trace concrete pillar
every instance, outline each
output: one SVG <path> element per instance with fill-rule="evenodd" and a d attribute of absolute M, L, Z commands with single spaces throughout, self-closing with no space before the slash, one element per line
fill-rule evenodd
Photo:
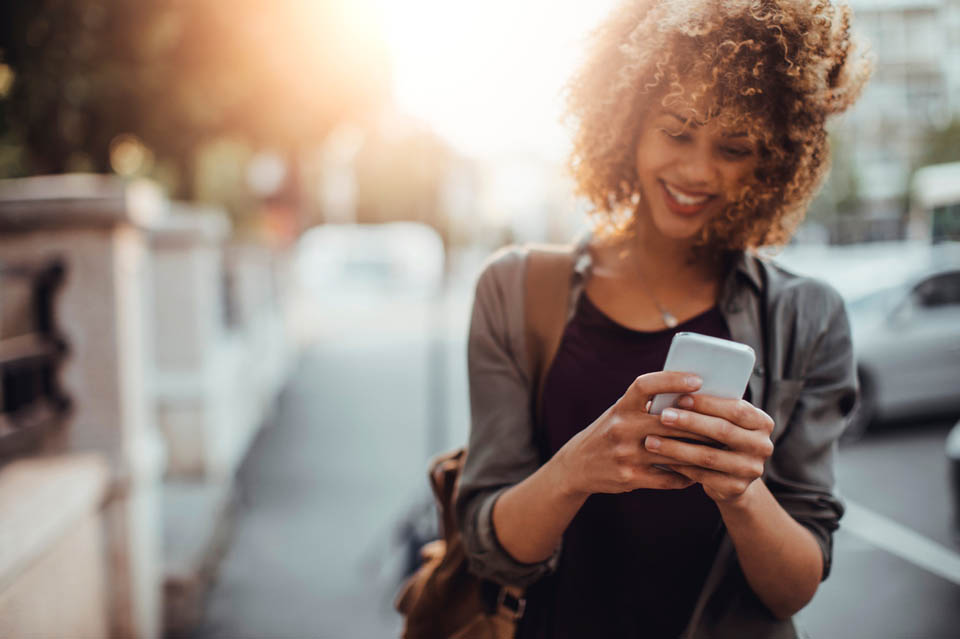
<path fill-rule="evenodd" d="M 74 411 L 64 432 L 62 448 L 72 451 L 99 451 L 108 461 L 112 496 L 106 506 L 110 635 L 116 637 L 152 638 L 159 636 L 161 593 L 159 527 L 159 481 L 164 455 L 150 403 L 149 386 L 150 283 L 148 253 L 143 231 L 167 213 L 168 203 L 155 186 L 145 182 L 130 182 L 112 176 L 64 175 L 0 181 L 0 257 L 11 262 L 61 258 L 66 268 L 65 282 L 56 301 L 56 321 L 68 343 L 69 354 L 62 368 L 62 389 L 74 400 Z"/>
<path fill-rule="evenodd" d="M 177 209 L 150 232 L 153 269 L 155 374 L 154 382 L 157 422 L 167 444 L 167 474 L 172 477 L 230 479 L 239 461 L 234 441 L 238 436 L 236 425 L 231 420 L 230 407 L 237 399 L 237 389 L 229 381 L 239 368 L 236 345 L 230 340 L 225 320 L 224 297 L 224 244 L 230 229 L 229 220 L 223 212 L 178 205 Z"/>

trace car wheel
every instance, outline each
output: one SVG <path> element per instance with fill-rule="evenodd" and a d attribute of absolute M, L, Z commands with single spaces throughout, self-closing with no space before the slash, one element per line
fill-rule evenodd
<path fill-rule="evenodd" d="M 860 369 L 858 375 L 860 392 L 858 400 L 848 420 L 848 424 L 840 440 L 849 443 L 861 439 L 865 434 L 874 420 L 876 413 L 876 403 L 875 386 L 870 376 Z"/>

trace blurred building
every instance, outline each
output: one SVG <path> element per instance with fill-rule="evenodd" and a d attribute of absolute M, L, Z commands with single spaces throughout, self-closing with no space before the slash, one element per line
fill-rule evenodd
<path fill-rule="evenodd" d="M 901 217 L 910 176 L 923 154 L 925 141 L 932 130 L 944 128 L 953 118 L 960 117 L 960 0 L 849 0 L 855 12 L 854 26 L 869 39 L 875 58 L 874 74 L 861 99 L 846 119 L 838 132 L 842 143 L 851 145 L 852 161 L 858 176 L 860 195 L 867 202 L 870 215 L 877 218 Z"/>

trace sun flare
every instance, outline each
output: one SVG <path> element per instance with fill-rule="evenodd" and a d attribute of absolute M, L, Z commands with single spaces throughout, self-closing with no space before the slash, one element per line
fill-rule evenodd
<path fill-rule="evenodd" d="M 564 152 L 566 137 L 559 123 L 561 89 L 581 52 L 581 40 L 613 4 L 613 0 L 586 3 L 581 0 L 529 0 L 522 2 L 491 0 L 483 3 L 443 0 L 378 0 L 393 67 L 395 99 L 400 109 L 424 121 L 460 151 L 476 156 L 514 150 L 554 155 Z"/>

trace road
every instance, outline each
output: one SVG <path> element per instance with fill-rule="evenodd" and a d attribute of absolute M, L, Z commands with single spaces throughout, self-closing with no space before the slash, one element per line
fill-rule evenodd
<path fill-rule="evenodd" d="M 943 446 L 951 424 L 950 420 L 897 425 L 842 449 L 836 481 L 849 509 L 835 538 L 834 565 L 831 577 L 822 585 L 813 601 L 797 618 L 812 637 L 863 639 L 894 637 L 949 638 L 960 636 L 960 543 L 951 531 L 952 508 L 948 488 L 948 466 Z"/>
<path fill-rule="evenodd" d="M 389 302 L 324 313 L 315 319 L 315 344 L 306 352 L 270 426 L 262 431 L 240 475 L 245 497 L 232 543 L 207 603 L 205 621 L 197 638 L 300 637 L 373 639 L 399 636 L 400 620 L 390 606 L 405 551 L 397 542 L 396 524 L 428 497 L 424 467 L 432 454 L 466 440 L 468 414 L 464 339 L 469 311 L 470 287 L 461 287 L 441 303 Z M 948 572 L 960 557 L 949 527 L 949 503 L 943 446 L 948 422 L 908 425 L 844 448 L 838 471 L 838 486 L 852 507 L 835 539 L 834 572 L 798 619 L 810 636 L 822 638 L 957 637 L 960 627 L 960 574 Z"/>

